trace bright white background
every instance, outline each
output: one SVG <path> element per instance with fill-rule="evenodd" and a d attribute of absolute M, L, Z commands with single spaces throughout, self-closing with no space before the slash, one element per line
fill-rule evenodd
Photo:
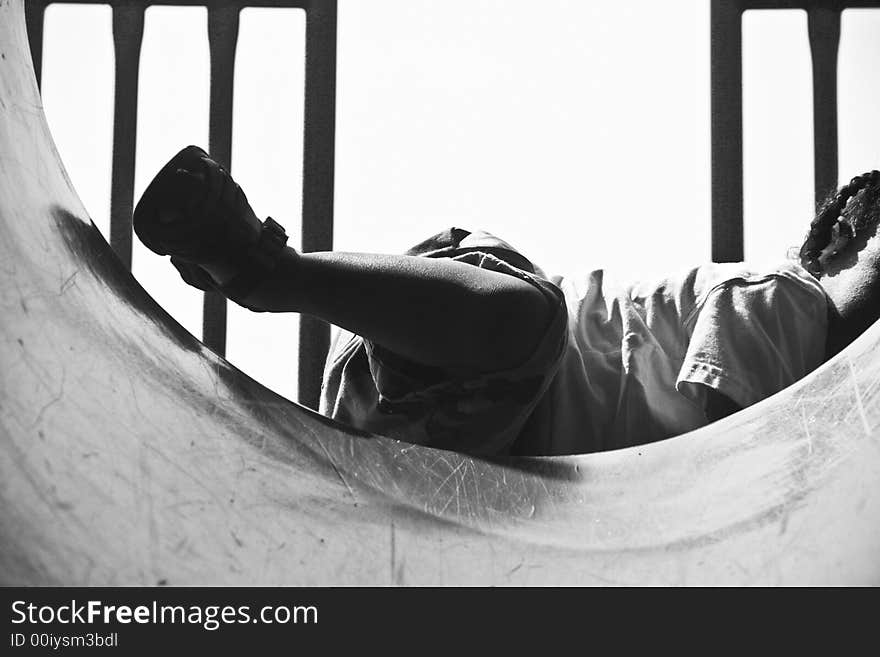
<path fill-rule="evenodd" d="M 479 227 L 500 234 L 551 273 L 571 273 L 606 266 L 637 277 L 710 259 L 709 3 L 704 0 L 541 0 L 339 0 L 336 161 L 336 249 L 396 253 L 446 226 Z M 810 62 L 805 13 L 798 11 L 752 11 L 743 18 L 746 259 L 779 259 L 801 240 L 812 214 L 812 123 Z M 232 168 L 258 214 L 276 217 L 296 239 L 300 223 L 305 16 L 301 10 L 244 10 L 237 53 Z M 109 6 L 51 5 L 46 14 L 43 85 L 46 112 L 64 162 L 95 224 L 108 234 L 112 135 L 113 55 Z M 184 144 L 208 145 L 208 49 L 204 8 L 153 7 L 147 10 L 140 74 L 136 199 L 159 167 Z M 880 166 L 880 11 L 850 10 L 843 13 L 839 71 L 841 180 Z M 297 316 L 248 313 L 231 304 L 228 356 L 236 365 L 284 395 L 295 399 Z M 201 333 L 201 294 L 182 284 L 170 264 L 135 243 L 133 271 L 148 291 L 197 337 Z"/>

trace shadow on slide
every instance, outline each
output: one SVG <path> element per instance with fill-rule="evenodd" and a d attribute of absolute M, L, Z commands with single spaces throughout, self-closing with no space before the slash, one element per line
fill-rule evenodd
<path fill-rule="evenodd" d="M 247 377 L 195 340 L 152 300 L 116 259 L 88 218 L 65 173 L 45 122 L 27 47 L 21 0 L 0 2 L 0 334 L 0 582 L 6 585 L 252 584 L 347 585 L 376 584 L 880 584 L 880 354 L 880 325 L 809 377 L 777 395 L 726 420 L 684 436 L 637 448 L 577 457 L 527 458 L 491 463 L 353 431 L 286 400 Z"/>

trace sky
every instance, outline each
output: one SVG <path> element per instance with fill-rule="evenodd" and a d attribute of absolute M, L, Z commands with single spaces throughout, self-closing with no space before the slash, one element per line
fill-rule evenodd
<path fill-rule="evenodd" d="M 505 238 L 548 272 L 572 275 L 604 266 L 634 279 L 709 261 L 710 245 L 709 3 L 704 0 L 543 0 L 539 5 L 528 0 L 339 0 L 336 138 L 335 249 L 395 253 L 446 227 L 482 228 Z M 743 16 L 745 259 L 778 260 L 802 240 L 813 211 L 811 72 L 804 11 L 748 11 Z M 235 75 L 232 171 L 260 217 L 270 215 L 286 227 L 298 247 L 301 201 L 305 12 L 249 8 L 242 11 Z M 94 223 L 108 235 L 112 141 L 113 55 L 110 6 L 54 4 L 46 10 L 42 91 L 46 113 L 64 164 Z M 208 145 L 208 51 L 205 8 L 154 7 L 147 9 L 140 67 L 135 199 L 166 160 L 186 144 Z M 880 80 L 880 10 L 847 10 L 843 13 L 839 66 L 839 166 L 842 181 L 880 166 Z M 227 357 L 238 367 L 288 398 L 296 399 L 297 315 L 253 314 L 230 304 Z M 182 283 L 167 259 L 156 256 L 135 241 L 133 273 L 150 294 L 197 337 L 201 330 L 201 294 Z"/>

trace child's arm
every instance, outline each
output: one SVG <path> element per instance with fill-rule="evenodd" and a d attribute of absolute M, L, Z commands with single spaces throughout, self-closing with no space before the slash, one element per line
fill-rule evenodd
<path fill-rule="evenodd" d="M 301 254 L 290 248 L 286 248 L 273 275 L 258 286 L 246 299 L 248 306 L 272 312 L 292 311 L 313 315 L 368 339 L 399 355 L 425 365 L 436 366 L 461 374 L 503 370 L 520 365 L 528 359 L 536 348 L 552 317 L 550 303 L 534 285 L 513 276 L 444 258 L 329 252 Z"/>
<path fill-rule="evenodd" d="M 710 387 L 706 387 L 706 403 L 705 410 L 707 418 L 710 423 L 720 420 L 742 409 L 738 404 L 725 395 Z"/>

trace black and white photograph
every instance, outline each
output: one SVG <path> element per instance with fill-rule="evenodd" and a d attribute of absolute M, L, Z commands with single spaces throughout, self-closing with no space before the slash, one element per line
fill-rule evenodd
<path fill-rule="evenodd" d="M 365 594 L 376 589 L 874 587 L 880 579 L 880 0 L 114 0 L 107 2 L 0 0 L 0 583 L 12 594 L 10 648 L 125 647 L 131 623 L 162 623 L 165 607 L 123 594 L 189 595 L 177 621 L 203 627 L 244 622 L 255 637 L 263 626 L 321 623 L 321 605 L 307 603 L 309 588 Z M 289 602 L 208 615 L 197 603 L 243 587 L 287 589 Z M 88 596 L 91 586 L 118 593 L 115 608 Z M 61 609 L 46 587 L 75 587 Z"/>

